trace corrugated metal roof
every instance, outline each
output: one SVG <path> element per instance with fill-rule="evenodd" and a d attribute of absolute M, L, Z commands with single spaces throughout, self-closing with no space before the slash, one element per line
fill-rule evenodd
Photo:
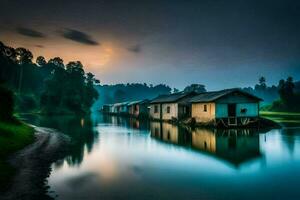
<path fill-rule="evenodd" d="M 119 102 L 121 103 L 116 103 L 112 105 L 114 106 L 123 106 L 128 105 L 129 102 Z"/>
<path fill-rule="evenodd" d="M 161 95 L 152 100 L 150 103 L 169 103 L 178 101 L 193 94 L 196 94 L 194 93 L 190 93 L 178 92 L 180 93 L 176 93 L 168 95 Z"/>
<path fill-rule="evenodd" d="M 259 98 L 254 95 L 251 94 L 236 88 L 232 88 L 234 89 L 229 89 L 218 91 L 209 92 L 201 93 L 191 98 L 190 101 L 192 103 L 209 102 L 215 101 L 220 98 L 232 93 L 237 92 L 244 95 L 248 96 L 250 98 L 254 99 L 258 101 L 259 101 L 263 100 Z"/>
<path fill-rule="evenodd" d="M 132 105 L 137 104 L 141 104 L 149 102 L 149 100 L 147 99 L 143 100 L 141 100 L 129 102 L 128 104 L 129 106 Z"/>

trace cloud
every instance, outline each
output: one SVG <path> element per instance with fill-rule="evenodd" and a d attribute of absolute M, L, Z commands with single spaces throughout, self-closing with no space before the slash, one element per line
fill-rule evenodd
<path fill-rule="evenodd" d="M 19 27 L 16 29 L 17 33 L 18 33 L 25 36 L 36 38 L 42 38 L 47 37 L 42 33 L 40 32 L 29 28 Z"/>
<path fill-rule="evenodd" d="M 38 44 L 33 46 L 40 48 L 45 48 L 43 47 L 45 46 L 41 45 Z"/>
<path fill-rule="evenodd" d="M 96 41 L 92 38 L 92 37 L 85 33 L 77 30 L 71 29 L 66 29 L 62 32 L 62 36 L 67 39 L 83 44 L 90 45 L 101 45 Z"/>
<path fill-rule="evenodd" d="M 142 50 L 141 45 L 139 44 L 135 45 L 132 46 L 127 48 L 128 51 L 135 53 L 140 53 Z"/>

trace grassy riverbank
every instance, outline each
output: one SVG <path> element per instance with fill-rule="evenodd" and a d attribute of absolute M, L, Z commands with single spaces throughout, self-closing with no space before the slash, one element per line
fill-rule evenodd
<path fill-rule="evenodd" d="M 30 144 L 34 141 L 34 129 L 31 127 L 21 122 L 16 121 L 12 122 L 6 122 L 0 121 L 0 176 L 0 187 L 3 188 L 7 183 L 9 179 L 13 174 L 14 173 L 14 169 L 8 165 L 6 161 L 9 155 L 10 155 Z"/>
<path fill-rule="evenodd" d="M 260 114 L 263 117 L 274 121 L 278 123 L 279 123 L 284 126 L 291 127 L 300 126 L 300 113 L 296 112 L 279 112 L 265 111 L 261 111 Z"/>

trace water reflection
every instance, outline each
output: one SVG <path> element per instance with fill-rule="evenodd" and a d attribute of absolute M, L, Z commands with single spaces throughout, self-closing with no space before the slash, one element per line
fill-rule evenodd
<path fill-rule="evenodd" d="M 287 128 L 283 130 L 282 131 L 282 139 L 285 143 L 285 144 L 289 151 L 291 155 L 293 155 L 295 148 L 296 138 L 297 134 L 299 131 L 298 129 L 294 128 Z"/>
<path fill-rule="evenodd" d="M 68 154 L 65 159 L 69 165 L 74 166 L 79 166 L 83 160 L 85 152 L 89 153 L 92 152 L 94 146 L 98 140 L 98 132 L 92 127 L 95 127 L 95 122 L 100 120 L 96 118 L 92 120 L 92 116 L 79 117 L 75 116 L 47 116 L 25 115 L 25 119 L 36 126 L 52 128 L 57 130 L 65 134 L 71 138 L 70 148 L 68 148 Z M 56 163 L 56 167 L 62 166 L 62 163 Z"/>
<path fill-rule="evenodd" d="M 170 143 L 183 146 L 192 148 L 193 149 L 223 159 L 237 166 L 244 162 L 245 162 L 254 158 L 259 158 L 261 155 L 260 150 L 259 135 L 257 130 L 253 129 L 233 129 L 229 130 L 209 129 L 198 128 L 191 130 L 171 124 L 164 123 L 158 122 L 150 122 L 151 132 L 151 136 L 164 142 Z"/>
<path fill-rule="evenodd" d="M 107 115 L 103 115 L 103 122 L 107 124 L 118 125 L 116 126 L 128 127 L 133 129 L 142 130 L 149 130 L 149 120 L 141 120 L 134 118 L 123 117 L 117 116 Z"/>
<path fill-rule="evenodd" d="M 88 117 L 60 116 L 61 117 L 30 116 L 26 116 L 26 119 L 32 123 L 38 126 L 54 128 L 70 137 L 72 142 L 65 160 L 70 166 L 79 166 L 83 160 L 85 152 L 88 153 L 92 152 L 94 146 L 98 141 L 99 133 L 95 127 L 99 124 L 110 124 L 116 126 L 129 128 L 135 130 L 149 131 L 152 138 L 157 139 L 166 143 L 174 144 L 195 150 L 224 160 L 236 166 L 238 166 L 244 162 L 261 156 L 260 150 L 259 135 L 257 130 L 251 129 L 234 129 L 230 130 L 208 129 L 198 128 L 191 130 L 190 128 L 178 126 L 170 123 L 154 122 L 150 122 L 147 120 L 139 120 L 134 118 L 130 118 L 106 115 L 99 115 L 95 114 Z M 293 129 L 289 129 L 283 132 L 283 138 L 291 152 L 293 149 L 293 137 L 284 138 L 284 134 L 288 134 L 293 135 Z M 61 167 L 64 163 L 62 161 L 58 161 L 55 165 L 57 167 Z"/>
<path fill-rule="evenodd" d="M 72 143 L 70 151 L 66 157 L 53 165 L 53 169 L 48 181 L 51 188 L 58 197 L 63 200 L 70 199 L 226 199 L 229 193 L 232 199 L 257 199 L 258 196 L 264 199 L 274 199 L 274 195 L 279 199 L 296 199 L 300 195 L 298 190 L 300 177 L 299 169 L 300 165 L 300 129 L 271 130 L 266 133 L 260 130 L 246 129 L 219 130 L 213 129 L 192 129 L 166 123 L 143 121 L 126 118 L 96 114 L 86 118 L 62 117 L 39 117 L 30 119 L 31 123 L 56 129 L 70 136 Z"/>

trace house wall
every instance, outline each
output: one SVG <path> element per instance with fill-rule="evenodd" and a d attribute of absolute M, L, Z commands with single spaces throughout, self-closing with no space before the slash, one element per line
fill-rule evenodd
<path fill-rule="evenodd" d="M 160 104 L 150 104 L 150 112 L 149 110 L 150 114 L 150 117 L 154 119 L 160 119 L 160 112 L 161 108 L 160 110 Z M 158 112 L 157 113 L 153 112 L 155 111 L 155 105 L 159 106 L 158 107 Z"/>
<path fill-rule="evenodd" d="M 193 103 L 192 106 L 192 119 L 193 117 L 196 121 L 197 122 L 209 122 L 215 119 L 215 103 Z M 205 113 L 204 109 L 204 105 L 207 105 L 207 110 Z"/>
<path fill-rule="evenodd" d="M 133 113 L 133 105 L 130 105 L 128 108 L 128 113 L 132 115 Z"/>
<path fill-rule="evenodd" d="M 248 96 L 235 95 L 231 95 L 227 97 L 225 97 L 217 101 L 216 102 L 216 118 L 224 118 L 228 117 L 228 104 L 233 103 L 237 104 L 236 105 L 236 116 L 239 117 L 255 117 L 259 116 L 259 102 L 255 101 L 254 100 L 247 97 Z M 246 109 L 247 110 L 246 113 L 242 113 L 241 111 L 242 109 Z"/>
<path fill-rule="evenodd" d="M 238 103 L 236 109 L 237 109 L 236 114 L 237 112 L 237 117 L 257 117 L 259 114 L 259 104 L 257 103 Z M 246 109 L 247 109 L 246 113 L 242 113 L 241 110 L 245 108 Z"/>
<path fill-rule="evenodd" d="M 235 94 L 231 94 L 223 97 L 216 101 L 216 103 L 256 103 L 257 101 L 252 98 L 249 98 L 248 96 L 238 93 L 233 93 Z"/>
<path fill-rule="evenodd" d="M 140 105 L 136 104 L 132 104 L 134 105 L 130 105 L 128 108 L 128 113 L 137 117 L 139 115 L 140 111 Z"/>
<path fill-rule="evenodd" d="M 214 103 L 194 103 L 192 105 L 192 117 L 195 118 L 196 122 L 207 122 L 215 119 L 216 118 L 227 118 L 228 116 L 228 104 L 235 103 L 236 105 L 236 116 L 239 117 L 255 117 L 259 116 L 259 102 L 247 96 L 240 94 L 233 94 L 224 97 L 218 100 Z M 204 112 L 204 105 L 206 104 L 207 106 L 207 112 Z M 246 109 L 245 113 L 241 112 L 242 110 L 242 109 Z"/>
<path fill-rule="evenodd" d="M 176 103 L 164 103 L 166 104 L 162 104 L 162 119 L 165 120 L 171 120 L 172 118 L 176 118 L 177 120 L 178 116 L 178 104 Z M 167 113 L 167 107 L 170 107 L 170 113 Z"/>
<path fill-rule="evenodd" d="M 118 113 L 118 107 L 116 106 L 112 106 L 112 113 Z"/>
<path fill-rule="evenodd" d="M 127 105 L 123 105 L 121 106 L 120 107 L 120 112 L 123 113 L 128 113 L 128 109 Z"/>

